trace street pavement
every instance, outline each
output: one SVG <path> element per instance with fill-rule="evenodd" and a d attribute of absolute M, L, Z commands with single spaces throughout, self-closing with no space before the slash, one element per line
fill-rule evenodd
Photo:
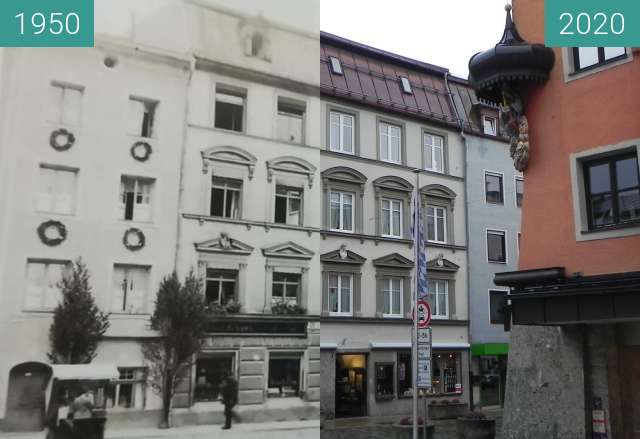
<path fill-rule="evenodd" d="M 310 421 L 301 421 L 235 424 L 231 430 L 222 430 L 220 425 L 210 425 L 188 426 L 164 430 L 148 429 L 106 430 L 105 439 L 236 439 L 319 439 L 319 420 Z M 0 433 L 0 439 L 44 439 L 45 433 Z"/>

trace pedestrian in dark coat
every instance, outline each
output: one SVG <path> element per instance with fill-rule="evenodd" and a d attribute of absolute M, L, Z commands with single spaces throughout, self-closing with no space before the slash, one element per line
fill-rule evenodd
<path fill-rule="evenodd" d="M 222 381 L 221 386 L 222 401 L 224 405 L 225 423 L 222 429 L 231 429 L 232 412 L 233 408 L 237 403 L 238 383 L 234 376 L 230 375 Z"/>

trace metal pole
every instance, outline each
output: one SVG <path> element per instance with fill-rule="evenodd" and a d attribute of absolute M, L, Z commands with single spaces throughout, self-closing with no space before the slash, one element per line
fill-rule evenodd
<path fill-rule="evenodd" d="M 420 169 L 413 170 L 416 174 L 415 185 L 415 195 L 414 226 L 413 235 L 415 254 L 414 273 L 415 285 L 414 283 L 413 306 L 412 348 L 412 373 L 413 395 L 413 422 L 412 435 L 413 439 L 418 439 L 418 427 L 417 423 L 418 417 L 418 402 L 417 379 L 417 369 L 418 365 L 417 354 L 417 340 L 418 318 L 417 304 L 418 296 L 418 286 L 419 280 L 418 276 L 419 246 L 419 235 L 418 228 L 420 227 L 419 220 L 419 211 L 420 207 L 419 192 L 419 177 Z"/>

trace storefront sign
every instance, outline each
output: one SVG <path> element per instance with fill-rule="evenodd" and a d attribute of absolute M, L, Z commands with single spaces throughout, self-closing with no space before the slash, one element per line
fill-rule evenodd
<path fill-rule="evenodd" d="M 456 385 L 455 383 L 455 393 L 462 393 L 462 384 L 457 383 Z"/>
<path fill-rule="evenodd" d="M 250 335 L 279 335 L 302 336 L 306 336 L 307 321 L 273 321 L 267 320 L 255 321 L 233 320 L 221 320 L 210 322 L 206 331 L 212 333 L 216 333 Z"/>

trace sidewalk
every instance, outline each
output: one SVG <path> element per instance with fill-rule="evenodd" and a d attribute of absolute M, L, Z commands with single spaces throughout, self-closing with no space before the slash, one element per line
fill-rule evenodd
<path fill-rule="evenodd" d="M 279 432 L 278 437 L 285 437 L 287 432 L 294 433 L 296 438 L 302 430 L 317 436 L 319 429 L 319 420 L 312 420 L 308 421 L 297 421 L 254 423 L 244 423 L 234 424 L 232 430 L 221 430 L 220 425 L 205 425 L 187 426 L 162 430 L 154 428 L 124 429 L 106 430 L 105 439 L 144 439 L 177 438 L 181 439 L 207 437 L 236 438 L 243 438 L 252 436 L 263 437 L 265 433 L 270 432 L 274 433 Z M 31 433 L 0 433 L 0 439 L 44 439 L 45 432 Z"/>

